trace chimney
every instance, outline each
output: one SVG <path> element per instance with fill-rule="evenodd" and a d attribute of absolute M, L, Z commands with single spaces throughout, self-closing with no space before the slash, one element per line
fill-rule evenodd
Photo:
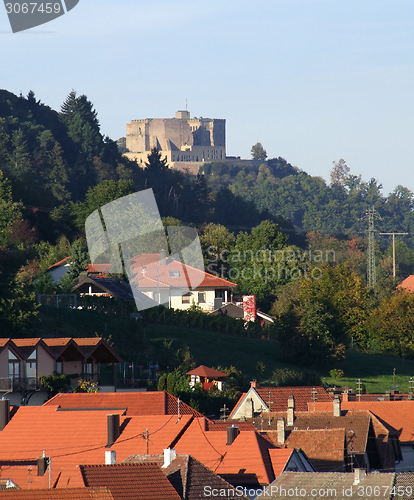
<path fill-rule="evenodd" d="M 245 407 L 246 405 L 245 414 L 246 418 L 254 418 L 254 402 L 252 398 L 250 398 L 246 400 Z"/>
<path fill-rule="evenodd" d="M 346 390 L 344 393 L 343 391 L 342 398 L 342 402 L 348 402 L 349 400 L 349 395 L 347 394 L 349 394 Z"/>
<path fill-rule="evenodd" d="M 116 465 L 116 451 L 114 450 L 106 450 L 105 453 L 105 465 Z"/>
<path fill-rule="evenodd" d="M 107 417 L 107 447 L 111 447 L 115 442 L 119 436 L 120 434 L 120 418 L 119 414 L 108 414 Z"/>
<path fill-rule="evenodd" d="M 48 463 L 48 459 L 45 455 L 45 452 L 43 452 L 43 456 L 38 458 L 37 461 L 37 476 L 44 476 L 45 473 L 47 469 Z"/>
<path fill-rule="evenodd" d="M 285 441 L 285 420 L 283 417 L 279 417 L 277 420 L 277 441 L 278 445 L 283 445 Z"/>
<path fill-rule="evenodd" d="M 294 411 L 295 413 L 295 400 L 293 395 L 290 395 L 288 399 L 287 421 L 287 426 L 292 426 L 294 422 L 295 418 Z"/>
<path fill-rule="evenodd" d="M 366 469 L 356 468 L 354 470 L 354 480 L 353 484 L 356 485 L 360 483 L 366 475 Z"/>
<path fill-rule="evenodd" d="M 260 387 L 260 383 L 256 380 L 254 380 L 250 382 L 251 386 L 251 388 L 258 388 Z"/>
<path fill-rule="evenodd" d="M 391 400 L 390 395 L 390 393 L 385 393 L 384 396 L 384 401 L 389 401 Z"/>
<path fill-rule="evenodd" d="M 231 445 L 235 440 L 239 433 L 239 428 L 233 424 L 232 426 L 227 428 L 227 445 Z"/>
<path fill-rule="evenodd" d="M 2 431 L 10 420 L 10 400 L 5 399 L 1 399 L 0 402 L 0 431 Z"/>
<path fill-rule="evenodd" d="M 166 264 L 166 252 L 163 248 L 160 252 L 160 264 L 161 266 L 165 266 Z"/>
<path fill-rule="evenodd" d="M 333 413 L 334 417 L 340 417 L 341 415 L 341 401 L 339 397 L 340 396 L 335 396 L 334 400 L 333 401 Z"/>
<path fill-rule="evenodd" d="M 164 449 L 164 462 L 162 466 L 162 468 L 165 468 L 169 466 L 176 457 L 176 453 L 175 449 L 171 448 L 167 448 L 169 449 Z"/>

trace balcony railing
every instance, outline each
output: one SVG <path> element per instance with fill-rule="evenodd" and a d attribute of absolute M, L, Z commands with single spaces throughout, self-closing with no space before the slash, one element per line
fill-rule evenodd
<path fill-rule="evenodd" d="M 18 390 L 35 390 L 40 389 L 41 385 L 38 378 L 34 377 L 21 377 L 17 378 L 11 377 L 5 378 L 0 378 L 0 392 L 6 392 Z"/>

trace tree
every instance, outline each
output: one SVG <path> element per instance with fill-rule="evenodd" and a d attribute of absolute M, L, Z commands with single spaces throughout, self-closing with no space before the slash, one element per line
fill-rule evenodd
<path fill-rule="evenodd" d="M 267 153 L 263 146 L 260 142 L 259 142 L 252 146 L 251 150 L 252 158 L 256 160 L 261 160 L 265 161 L 267 158 Z"/>
<path fill-rule="evenodd" d="M 331 184 L 339 186 L 344 186 L 349 174 L 350 170 L 346 163 L 342 158 L 336 162 L 333 162 L 334 166 L 332 169 L 330 174 Z"/>
<path fill-rule="evenodd" d="M 388 352 L 401 356 L 414 353 L 414 294 L 404 290 L 395 292 L 390 298 L 384 299 L 378 307 L 372 311 L 370 318 L 370 327 L 372 340 L 384 351 Z"/>

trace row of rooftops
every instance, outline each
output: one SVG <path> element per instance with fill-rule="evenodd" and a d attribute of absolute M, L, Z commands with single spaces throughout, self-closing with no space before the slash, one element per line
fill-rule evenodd
<path fill-rule="evenodd" d="M 86 338 L 71 338 L 26 338 L 22 339 L 0 338 L 0 349 L 7 348 L 11 349 L 16 356 L 22 360 L 27 359 L 37 347 L 41 346 L 53 358 L 57 360 L 63 358 L 68 361 L 82 360 L 87 359 L 93 356 L 97 361 L 104 363 L 119 363 L 121 359 L 104 339 L 100 337 Z"/>

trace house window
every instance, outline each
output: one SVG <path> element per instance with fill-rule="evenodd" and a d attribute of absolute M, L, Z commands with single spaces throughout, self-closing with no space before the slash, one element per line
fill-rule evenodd
<path fill-rule="evenodd" d="M 191 293 L 188 293 L 182 296 L 182 304 L 188 304 L 190 303 Z"/>
<path fill-rule="evenodd" d="M 169 273 L 170 277 L 176 278 L 180 277 L 180 271 L 176 270 L 170 270 Z"/>
<path fill-rule="evenodd" d="M 58 374 L 62 374 L 63 372 L 63 362 L 61 361 L 57 361 L 56 364 L 56 373 Z"/>
<path fill-rule="evenodd" d="M 37 361 L 36 350 L 32 352 L 32 353 L 27 359 L 25 363 L 26 367 L 26 377 L 29 378 L 36 378 L 37 376 Z"/>
<path fill-rule="evenodd" d="M 8 358 L 9 360 L 8 365 L 8 369 L 9 377 L 13 378 L 14 379 L 18 379 L 20 376 L 20 361 L 9 349 Z"/>
<path fill-rule="evenodd" d="M 198 292 L 198 302 L 201 303 L 205 303 L 206 301 L 206 293 L 204 292 Z"/>

